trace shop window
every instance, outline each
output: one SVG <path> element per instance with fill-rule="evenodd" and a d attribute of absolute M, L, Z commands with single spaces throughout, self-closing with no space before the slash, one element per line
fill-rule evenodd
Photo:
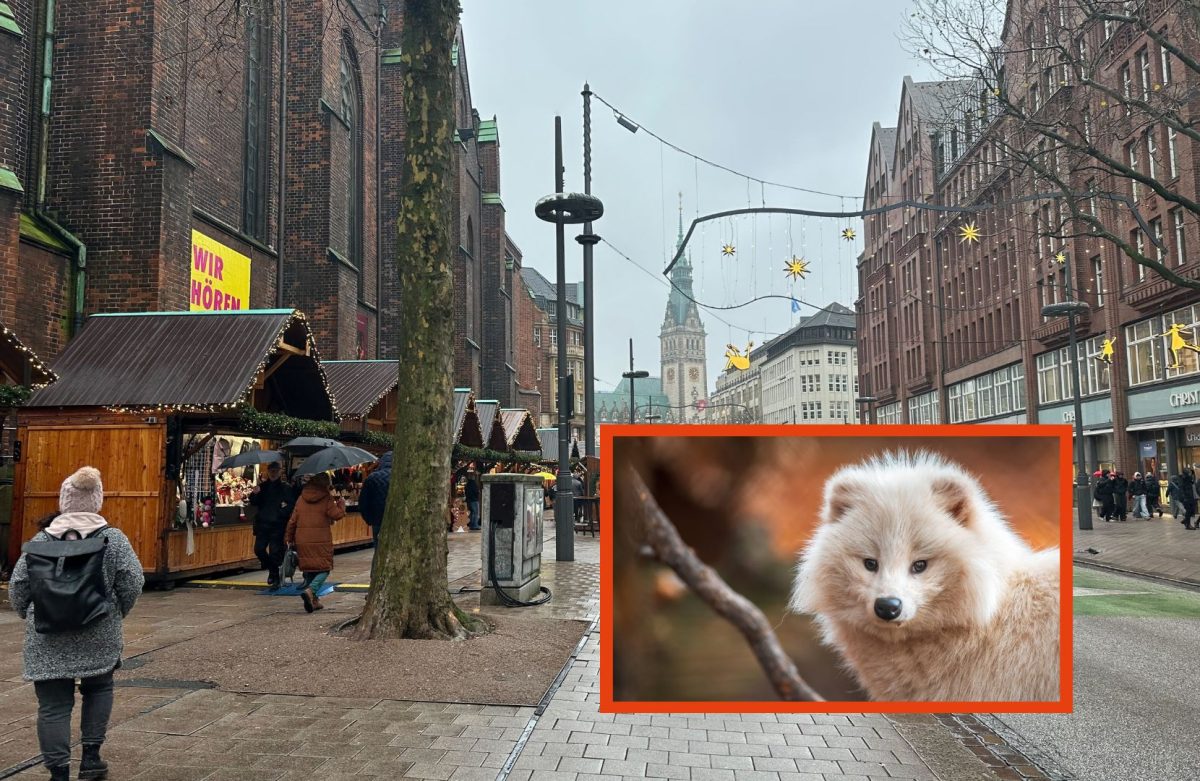
<path fill-rule="evenodd" d="M 1051 404 L 1059 401 L 1064 398 L 1059 361 L 1059 351 L 1053 351 L 1037 356 L 1036 361 L 1037 365 L 1039 402 L 1043 404 Z"/>

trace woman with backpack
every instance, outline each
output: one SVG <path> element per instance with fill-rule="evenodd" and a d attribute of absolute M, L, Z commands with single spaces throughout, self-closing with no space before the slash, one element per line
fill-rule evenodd
<path fill-rule="evenodd" d="M 113 704 L 113 672 L 119 666 L 123 649 L 123 620 L 137 601 L 144 584 L 143 568 L 126 536 L 99 514 L 104 499 L 100 471 L 85 466 L 67 478 L 60 487 L 58 515 L 26 544 L 11 577 L 9 601 L 26 622 L 23 661 L 23 677 L 33 682 L 38 702 L 37 732 L 44 762 L 54 781 L 69 781 L 71 724 L 77 678 L 82 699 L 81 736 L 83 747 L 78 779 L 101 779 L 107 776 L 107 766 L 100 756 Z"/>

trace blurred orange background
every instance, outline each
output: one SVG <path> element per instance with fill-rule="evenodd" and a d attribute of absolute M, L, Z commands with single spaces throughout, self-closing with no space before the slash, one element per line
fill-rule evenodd
<path fill-rule="evenodd" d="M 1070 478 L 1061 471 L 1059 436 L 892 437 L 874 436 L 741 437 L 677 436 L 613 438 L 614 511 L 613 516 L 613 699 L 639 701 L 748 701 L 777 699 L 742 636 L 689 592 L 670 570 L 645 554 L 638 526 L 642 512 L 622 475 L 630 466 L 637 470 L 686 543 L 733 588 L 761 608 L 803 676 L 829 700 L 865 699 L 832 652 L 820 645 L 812 619 L 785 610 L 797 555 L 818 525 L 825 481 L 839 468 L 892 449 L 927 450 L 940 454 L 970 472 L 1015 530 L 1035 548 L 1054 547 L 1060 540 L 1060 496 Z"/>

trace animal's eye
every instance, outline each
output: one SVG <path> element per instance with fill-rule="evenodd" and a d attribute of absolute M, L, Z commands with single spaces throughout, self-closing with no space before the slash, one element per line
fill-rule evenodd
<path fill-rule="evenodd" d="M 878 570 L 878 563 L 876 559 L 868 558 L 864 560 L 864 564 L 865 568 L 869 571 L 874 572 Z"/>
<path fill-rule="evenodd" d="M 927 560 L 918 560 L 913 562 L 911 566 L 911 571 L 915 574 L 921 573 L 925 571 L 927 567 Z"/>

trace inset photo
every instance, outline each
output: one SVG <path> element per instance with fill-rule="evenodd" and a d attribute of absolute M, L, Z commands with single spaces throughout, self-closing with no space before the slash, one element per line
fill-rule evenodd
<path fill-rule="evenodd" d="M 1070 712 L 1070 565 L 1071 472 L 1069 427 L 1027 426 L 723 426 L 606 426 L 602 451 L 613 455 L 603 500 L 601 710 L 608 712 L 800 711 L 823 712 Z"/>

